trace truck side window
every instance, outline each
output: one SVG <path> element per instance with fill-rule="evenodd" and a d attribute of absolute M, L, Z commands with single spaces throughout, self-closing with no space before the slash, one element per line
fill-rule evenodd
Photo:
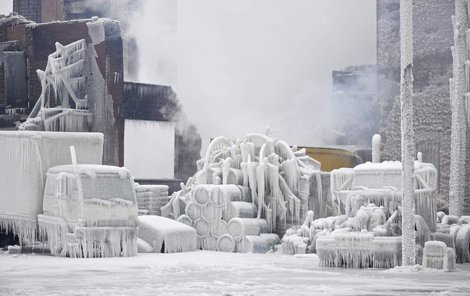
<path fill-rule="evenodd" d="M 46 180 L 46 187 L 45 192 L 47 196 L 54 196 L 55 191 L 56 187 L 56 182 L 55 178 L 52 177 L 48 177 Z"/>
<path fill-rule="evenodd" d="M 66 179 L 66 196 L 71 197 L 75 196 L 76 191 L 77 193 L 77 188 L 75 180 L 75 176 L 73 177 L 69 177 L 69 175 Z"/>

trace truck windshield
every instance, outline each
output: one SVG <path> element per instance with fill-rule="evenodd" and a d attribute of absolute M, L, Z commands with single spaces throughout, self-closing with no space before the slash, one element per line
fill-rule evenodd
<path fill-rule="evenodd" d="M 92 177 L 88 175 L 84 175 L 80 176 L 81 183 L 83 192 L 83 198 L 88 199 L 96 198 L 97 199 L 108 200 L 118 198 L 133 201 L 134 197 L 133 187 L 130 179 L 127 178 L 121 179 L 119 175 L 109 174 L 97 174 Z"/>

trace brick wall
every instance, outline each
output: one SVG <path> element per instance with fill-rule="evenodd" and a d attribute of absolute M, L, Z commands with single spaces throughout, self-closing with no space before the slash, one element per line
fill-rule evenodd
<path fill-rule="evenodd" d="M 112 165 L 123 165 L 123 129 L 121 125 L 119 115 L 123 97 L 122 42 L 120 35 L 119 23 L 114 21 L 105 21 L 104 25 L 106 40 L 94 46 L 88 34 L 88 29 L 85 19 L 80 21 L 58 22 L 39 24 L 20 24 L 5 22 L 0 22 L 0 42 L 17 40 L 26 53 L 27 58 L 28 94 L 31 109 L 41 94 L 41 85 L 36 73 L 37 69 L 46 69 L 48 55 L 56 51 L 56 42 L 66 45 L 81 39 L 85 39 L 88 45 L 87 54 L 87 59 L 90 63 L 86 67 L 84 74 L 88 81 L 87 90 L 88 96 L 92 102 L 94 115 L 94 122 L 92 131 L 103 132 L 105 136 L 105 142 L 104 163 Z M 0 84 L 0 93 L 4 92 L 3 84 Z M 92 68 L 92 64 L 96 65 L 96 73 Z M 97 76 L 103 76 L 99 80 Z"/>
<path fill-rule="evenodd" d="M 40 0 L 41 2 L 41 21 L 39 22 L 45 22 L 60 21 L 64 20 L 64 1 L 62 0 Z"/>
<path fill-rule="evenodd" d="M 450 48 L 453 42 L 453 34 L 451 18 L 454 12 L 454 0 L 428 0 L 414 2 L 413 20 L 414 40 L 414 126 L 417 151 L 422 150 L 424 161 L 432 162 L 440 171 L 439 181 L 440 193 L 442 197 L 447 198 L 449 185 L 450 152 L 450 136 L 451 116 L 449 98 L 449 79 L 452 75 L 452 60 Z M 383 141 L 383 157 L 387 160 L 401 160 L 400 101 L 400 77 L 399 0 L 377 0 L 377 59 L 378 81 L 378 99 L 380 106 L 380 131 Z"/>
<path fill-rule="evenodd" d="M 41 4 L 42 0 L 13 0 L 13 11 L 25 17 L 26 19 L 31 20 L 35 22 L 40 22 L 41 20 Z"/>

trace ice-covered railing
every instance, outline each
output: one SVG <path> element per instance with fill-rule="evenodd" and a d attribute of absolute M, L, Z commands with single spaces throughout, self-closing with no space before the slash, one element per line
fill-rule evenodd
<path fill-rule="evenodd" d="M 38 75 L 41 82 L 42 90 L 41 95 L 30 117 L 36 116 L 38 111 L 42 108 L 48 108 L 53 107 L 53 104 L 59 105 L 65 108 L 71 108 L 70 99 L 73 100 L 76 109 L 83 109 L 87 108 L 87 99 L 83 97 L 80 98 L 85 80 L 83 73 L 86 45 L 85 39 L 82 39 L 65 46 L 57 42 L 55 52 L 49 55 L 47 65 L 45 71 L 37 70 Z"/>
<path fill-rule="evenodd" d="M 397 161 L 392 162 L 372 163 L 361 164 L 352 169 L 343 168 L 331 171 L 331 189 L 332 199 L 337 203 L 338 211 L 344 214 L 349 214 L 352 209 L 355 202 L 356 206 L 365 205 L 371 203 L 382 206 L 387 206 L 390 202 L 401 203 L 401 163 Z M 415 161 L 415 189 L 416 213 L 424 217 L 430 228 L 434 230 L 436 221 L 434 213 L 436 212 L 437 206 L 436 194 L 437 188 L 437 169 L 431 164 Z"/>
<path fill-rule="evenodd" d="M 91 114 L 85 111 L 88 107 L 88 100 L 84 92 L 85 78 L 83 74 L 86 48 L 86 41 L 82 39 L 65 46 L 57 42 L 56 44 L 56 51 L 48 56 L 48 63 L 44 71 L 38 69 L 37 72 L 42 88 L 41 94 L 32 111 L 29 116 L 28 120 L 19 127 L 22 130 L 40 129 L 48 131 L 87 131 L 91 123 Z"/>

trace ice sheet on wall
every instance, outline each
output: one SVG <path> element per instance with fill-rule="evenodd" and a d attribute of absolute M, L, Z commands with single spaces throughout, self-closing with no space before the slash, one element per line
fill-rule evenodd
<path fill-rule="evenodd" d="M 125 120 L 124 147 L 124 164 L 131 172 L 135 179 L 151 179 L 174 178 L 175 143 L 175 126 L 173 122 L 134 120 Z"/>

